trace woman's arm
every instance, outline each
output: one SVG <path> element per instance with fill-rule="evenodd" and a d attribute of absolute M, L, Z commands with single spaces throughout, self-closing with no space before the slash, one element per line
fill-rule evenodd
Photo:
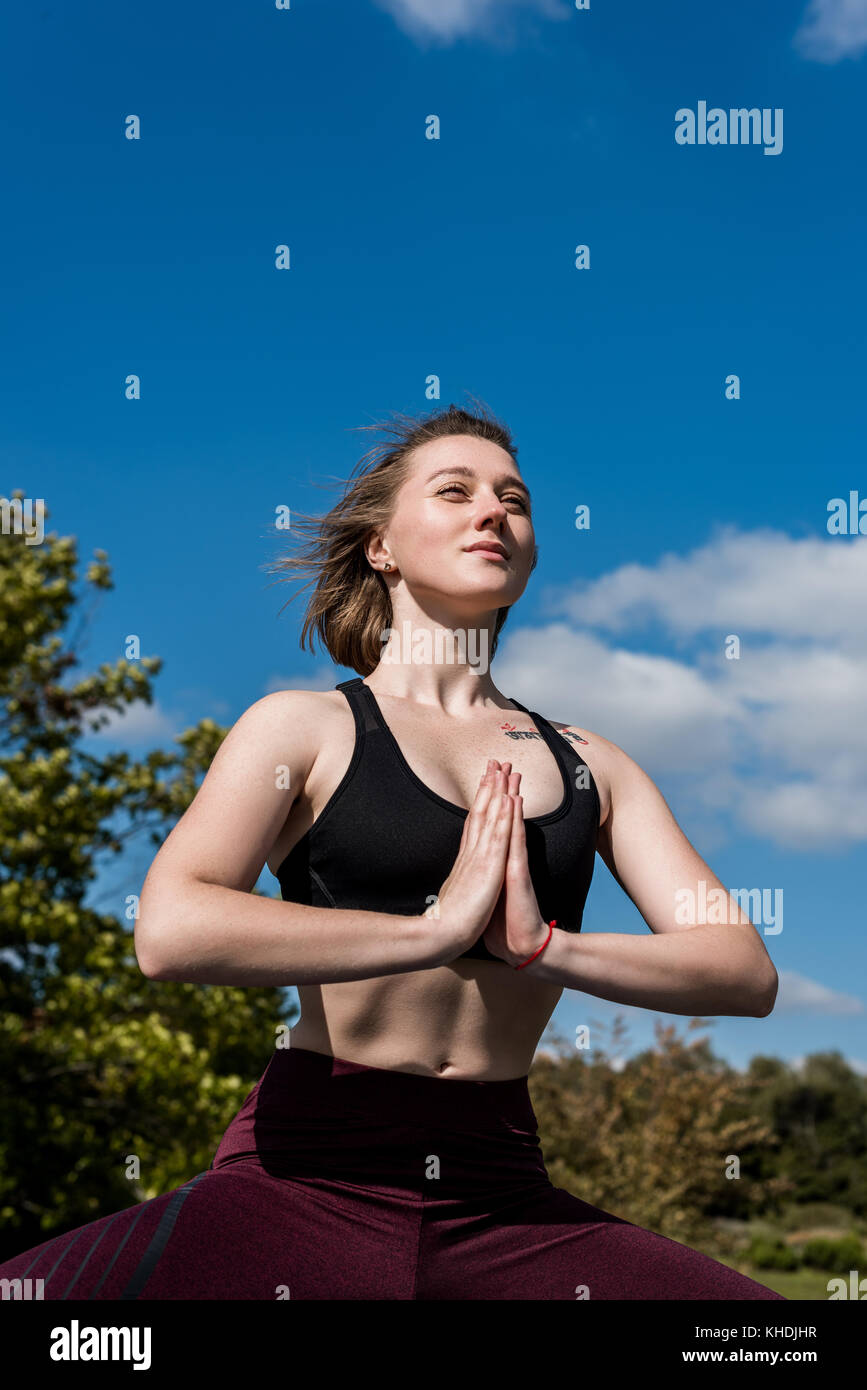
<path fill-rule="evenodd" d="M 443 950 L 436 951 L 432 922 L 425 918 L 359 910 L 320 908 L 272 899 L 200 880 L 176 880 L 173 893 L 174 907 L 171 929 L 148 947 L 156 954 L 149 956 L 137 945 L 137 954 L 143 973 L 156 980 L 240 986 L 293 985 L 359 980 L 430 968 L 443 963 Z"/>
<path fill-rule="evenodd" d="M 437 944 L 437 923 L 426 918 L 374 912 L 312 907 L 255 895 L 251 892 L 313 765 L 322 735 L 322 710 L 314 692 L 290 691 L 268 695 L 248 708 L 224 739 L 193 801 L 156 855 L 143 886 L 134 936 L 136 955 L 143 974 L 154 979 L 207 984 L 280 985 L 356 980 L 433 967 L 450 953 Z"/>
<path fill-rule="evenodd" d="M 777 974 L 757 929 L 683 834 L 657 786 L 619 746 L 591 734 L 610 787 L 610 813 L 598 832 L 597 849 L 615 879 L 633 902 L 654 934 L 651 938 L 597 932 L 577 936 L 556 929 L 545 951 L 525 969 L 528 974 L 616 1002 L 678 1014 L 765 1016 L 772 1011 L 777 989 Z M 700 903 L 713 900 L 714 890 L 719 890 L 725 921 L 696 922 Z"/>

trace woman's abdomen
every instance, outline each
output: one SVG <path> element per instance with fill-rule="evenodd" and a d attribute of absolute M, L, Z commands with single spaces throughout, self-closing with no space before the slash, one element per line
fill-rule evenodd
<path fill-rule="evenodd" d="M 501 1080 L 528 1075 L 538 1043 L 563 990 L 560 986 L 514 974 L 501 962 L 458 960 L 446 966 L 369 980 L 298 986 L 302 1018 L 289 1032 L 295 1046 L 379 1067 L 479 1080 Z"/>

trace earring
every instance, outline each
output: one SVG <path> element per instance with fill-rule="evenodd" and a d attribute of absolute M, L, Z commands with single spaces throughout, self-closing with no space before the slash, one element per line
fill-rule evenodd
<path fill-rule="evenodd" d="M 384 568 L 386 571 L 390 570 L 392 566 L 390 562 L 386 562 L 384 566 Z"/>

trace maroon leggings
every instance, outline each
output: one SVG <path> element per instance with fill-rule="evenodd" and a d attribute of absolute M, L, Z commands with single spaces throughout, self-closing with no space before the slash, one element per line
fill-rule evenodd
<path fill-rule="evenodd" d="M 763 1300 L 783 1297 L 710 1257 L 592 1206 L 550 1183 L 544 1164 L 526 1077 L 501 1081 L 450 1080 L 372 1067 L 294 1047 L 278 1050 L 226 1130 L 209 1169 L 172 1191 L 67 1232 L 0 1265 L 0 1279 L 42 1279 L 44 1299 L 461 1300 L 618 1299 L 641 1300 Z"/>

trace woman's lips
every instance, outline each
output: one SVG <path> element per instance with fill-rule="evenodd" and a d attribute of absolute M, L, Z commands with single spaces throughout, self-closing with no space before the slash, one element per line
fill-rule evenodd
<path fill-rule="evenodd" d="M 466 552 L 473 555 L 477 555 L 487 559 L 497 560 L 503 563 L 508 563 L 507 558 L 498 551 L 480 548 L 471 549 Z"/>

